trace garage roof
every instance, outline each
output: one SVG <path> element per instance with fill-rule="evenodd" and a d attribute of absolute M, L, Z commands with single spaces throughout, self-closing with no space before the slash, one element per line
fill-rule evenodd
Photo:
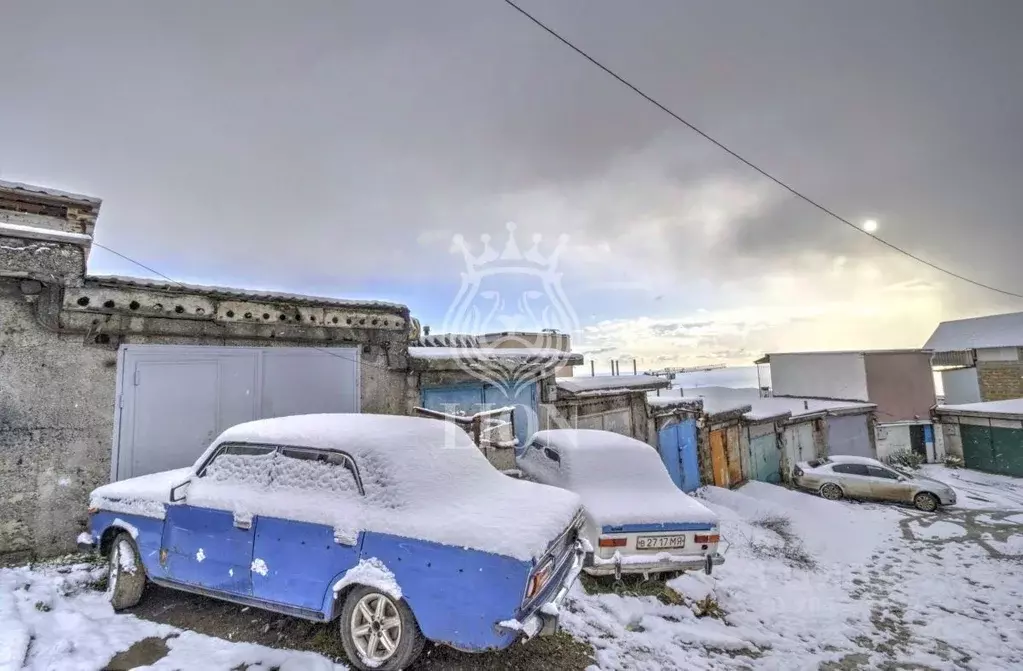
<path fill-rule="evenodd" d="M 396 311 L 407 316 L 409 312 L 408 307 L 401 304 L 382 301 L 343 299 L 292 294 L 286 293 L 212 286 L 194 285 L 152 279 L 117 276 L 87 276 L 86 286 L 101 286 L 119 288 L 139 288 L 171 293 L 180 293 L 197 294 L 225 300 L 252 300 L 268 302 L 280 302 L 357 309 L 374 309 Z"/>
<path fill-rule="evenodd" d="M 1017 312 L 966 319 L 941 322 L 924 347 L 937 352 L 955 351 L 990 348 L 1023 346 L 1023 312 Z"/>
<path fill-rule="evenodd" d="M 649 390 L 664 389 L 670 387 L 670 380 L 650 375 L 626 375 L 622 376 L 606 375 L 601 376 L 577 377 L 561 377 L 556 380 L 556 384 L 559 390 L 572 394 L 581 394 L 601 392 L 640 392 Z"/>
<path fill-rule="evenodd" d="M 937 413 L 987 417 L 992 416 L 1023 416 L 1023 398 L 967 404 L 945 405 L 936 406 Z"/>

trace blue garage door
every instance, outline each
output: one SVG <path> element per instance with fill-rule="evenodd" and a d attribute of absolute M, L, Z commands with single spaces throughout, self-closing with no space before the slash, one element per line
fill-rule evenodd
<path fill-rule="evenodd" d="M 531 435 L 538 429 L 537 414 L 537 388 L 535 384 L 531 384 L 507 391 L 497 386 L 480 383 L 472 383 L 446 387 L 427 388 L 422 391 L 422 406 L 428 409 L 446 413 L 471 415 L 484 410 L 507 406 L 515 406 L 514 421 L 515 435 L 520 445 L 524 445 Z"/>
<path fill-rule="evenodd" d="M 688 419 L 681 422 L 677 422 L 661 429 L 658 435 L 658 447 L 662 460 L 676 485 L 684 491 L 689 492 L 693 491 L 699 487 L 700 483 L 697 449 L 696 422 L 692 419 Z"/>

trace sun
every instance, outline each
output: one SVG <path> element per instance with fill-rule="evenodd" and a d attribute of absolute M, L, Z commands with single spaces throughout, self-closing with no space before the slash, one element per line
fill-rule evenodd
<path fill-rule="evenodd" d="M 877 231 L 878 227 L 878 222 L 873 219 L 867 219 L 863 224 L 863 228 L 866 232 L 871 233 Z"/>

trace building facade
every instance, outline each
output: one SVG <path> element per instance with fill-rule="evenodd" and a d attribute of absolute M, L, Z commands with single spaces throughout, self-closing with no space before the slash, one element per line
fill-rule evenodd
<path fill-rule="evenodd" d="M 1023 397 L 1023 312 L 1012 313 L 941 322 L 924 347 L 933 351 L 933 367 L 940 372 L 944 390 L 944 404 L 956 405 L 1013 399 Z"/>
<path fill-rule="evenodd" d="M 769 363 L 773 396 L 850 401 L 874 404 L 874 420 L 865 424 L 860 418 L 830 419 L 828 423 L 829 452 L 833 454 L 851 454 L 889 459 L 904 451 L 914 451 L 930 462 L 938 459 L 930 412 L 937 402 L 929 350 L 875 350 L 869 351 L 772 353 L 756 363 Z"/>

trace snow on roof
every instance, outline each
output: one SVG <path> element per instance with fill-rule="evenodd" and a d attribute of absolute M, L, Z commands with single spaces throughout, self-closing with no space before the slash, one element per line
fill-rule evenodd
<path fill-rule="evenodd" d="M 344 451 L 355 459 L 366 495 L 356 511 L 339 504 L 312 506 L 300 496 L 264 492 L 250 504 L 288 518 L 334 525 L 350 532 L 365 530 L 420 539 L 452 546 L 466 547 L 525 560 L 542 556 L 548 544 L 566 528 L 580 507 L 578 497 L 567 491 L 511 478 L 495 469 L 463 430 L 450 422 L 418 417 L 363 414 L 319 414 L 259 420 L 238 425 L 225 431 L 197 462 L 198 467 L 221 443 L 240 442 Z"/>
<path fill-rule="evenodd" d="M 0 223 L 0 236 L 7 235 L 14 237 L 29 238 L 49 241 L 73 243 L 80 245 L 92 243 L 92 237 L 86 234 L 70 232 L 47 228 L 7 223 Z"/>
<path fill-rule="evenodd" d="M 597 526 L 671 522 L 717 522 L 717 516 L 707 508 L 678 489 L 673 482 L 656 449 L 635 439 L 608 431 L 590 430 L 558 429 L 537 432 L 531 441 L 555 449 L 560 457 L 560 466 L 553 482 L 579 494 L 587 511 Z M 519 461 L 525 466 L 544 466 L 525 462 L 546 458 L 540 450 L 532 449 L 523 454 Z"/>
<path fill-rule="evenodd" d="M 831 414 L 861 410 L 865 412 L 875 408 L 875 404 L 850 401 L 827 400 L 797 397 L 769 397 L 761 398 L 759 390 L 755 388 L 732 388 L 716 386 L 707 386 L 688 389 L 673 389 L 662 393 L 659 397 L 648 393 L 648 400 L 651 404 L 664 405 L 668 404 L 670 399 L 676 402 L 681 398 L 702 398 L 705 415 L 714 415 L 740 410 L 746 406 L 750 407 L 742 416 L 748 421 L 762 421 L 789 415 L 796 417 L 824 414 Z"/>
<path fill-rule="evenodd" d="M 80 194 L 72 193 L 46 187 L 42 187 L 23 183 L 0 180 L 0 192 L 9 192 L 15 194 L 23 194 L 35 196 L 43 196 L 53 200 L 65 201 L 75 204 L 82 204 L 97 208 L 101 203 L 101 199 Z"/>
<path fill-rule="evenodd" d="M 671 383 L 667 379 L 649 375 L 627 375 L 621 376 L 603 375 L 599 376 L 581 377 L 583 376 L 557 378 L 556 383 L 559 390 L 574 394 L 596 391 L 609 390 L 631 390 L 639 391 L 669 387 Z"/>
<path fill-rule="evenodd" d="M 95 285 L 119 288 L 140 288 L 173 293 L 190 293 L 231 300 L 252 300 L 272 302 L 283 302 L 334 306 L 343 308 L 375 310 L 390 310 L 397 311 L 407 316 L 409 311 L 406 305 L 382 301 L 332 298 L 294 294 L 203 285 L 194 285 L 162 280 L 119 276 L 86 276 L 86 286 Z"/>
<path fill-rule="evenodd" d="M 988 348 L 1023 346 L 1023 312 L 1018 312 L 941 322 L 923 347 L 927 349 L 941 352 Z"/>
<path fill-rule="evenodd" d="M 939 412 L 949 412 L 957 414 L 1000 415 L 1023 415 L 1023 398 L 967 404 L 945 405 L 940 405 L 935 409 Z"/>
<path fill-rule="evenodd" d="M 562 361 L 567 364 L 582 363 L 582 355 L 549 348 L 496 348 L 474 347 L 409 347 L 409 356 L 415 359 L 428 360 L 463 359 L 515 360 L 525 363 L 544 363 Z"/>

